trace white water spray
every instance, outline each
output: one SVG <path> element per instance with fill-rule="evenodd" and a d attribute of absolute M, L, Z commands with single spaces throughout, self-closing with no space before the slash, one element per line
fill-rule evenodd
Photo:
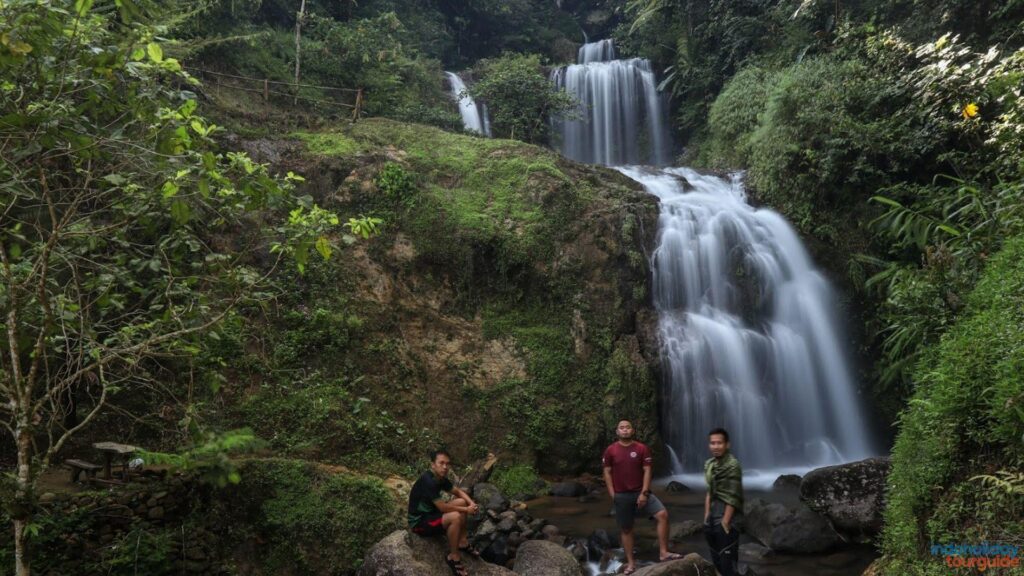
<path fill-rule="evenodd" d="M 445 72 L 451 88 L 450 93 L 458 104 L 465 129 L 490 137 L 491 133 L 490 123 L 487 113 L 486 106 L 477 104 L 472 97 L 465 93 L 466 87 L 461 77 L 452 72 Z"/>
<path fill-rule="evenodd" d="M 741 179 L 703 175 L 687 168 L 652 169 L 626 165 L 640 164 L 667 165 L 671 154 L 661 102 L 649 62 L 639 59 L 617 60 L 613 43 L 607 40 L 582 46 L 578 64 L 553 71 L 552 79 L 587 105 L 583 121 L 554 122 L 561 152 L 575 160 L 616 166 L 661 200 L 657 245 L 653 258 L 653 300 L 659 315 L 663 385 L 663 434 L 670 447 L 675 474 L 696 473 L 707 456 L 707 432 L 714 426 L 729 429 L 734 450 L 751 477 L 774 478 L 771 472 L 801 470 L 863 458 L 872 453 L 833 302 L 834 295 L 828 281 L 816 270 L 793 228 L 776 212 L 755 209 L 747 203 Z"/>

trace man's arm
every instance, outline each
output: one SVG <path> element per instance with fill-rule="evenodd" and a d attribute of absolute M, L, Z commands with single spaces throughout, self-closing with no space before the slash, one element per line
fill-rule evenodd
<path fill-rule="evenodd" d="M 603 469 L 603 475 L 609 495 L 613 500 L 615 495 L 611 474 L 611 467 L 606 465 Z"/>
<path fill-rule="evenodd" d="M 644 475 L 641 493 L 637 501 L 638 508 L 642 508 L 647 502 L 648 498 L 647 493 L 650 489 L 650 485 L 652 473 L 652 465 L 643 465 Z"/>
<path fill-rule="evenodd" d="M 710 492 L 710 488 L 706 494 L 705 502 L 704 515 L 704 520 L 705 524 L 709 522 L 710 517 L 711 499 Z"/>
<path fill-rule="evenodd" d="M 454 505 L 441 499 L 433 500 L 433 502 L 440 512 L 445 513 L 453 512 L 466 513 L 475 513 L 470 509 L 475 509 L 475 504 L 472 506 L 467 505 L 463 506 Z"/>
<path fill-rule="evenodd" d="M 469 509 L 470 508 L 470 513 L 476 513 L 479 508 L 475 501 L 471 498 L 467 492 L 458 487 L 453 487 L 451 492 L 455 497 L 464 499 L 467 503 Z"/>
<path fill-rule="evenodd" d="M 721 523 L 724 531 L 728 533 L 735 510 L 734 506 L 726 504 L 725 509 Z"/>

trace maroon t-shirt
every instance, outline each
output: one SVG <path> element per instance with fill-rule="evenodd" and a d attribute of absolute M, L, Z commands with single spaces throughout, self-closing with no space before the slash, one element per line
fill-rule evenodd
<path fill-rule="evenodd" d="M 650 451 L 647 446 L 639 442 L 635 441 L 625 447 L 618 442 L 611 444 L 605 451 L 602 458 L 602 467 L 611 467 L 611 474 L 614 492 L 639 492 L 643 489 L 644 466 L 652 465 L 653 461 Z"/>

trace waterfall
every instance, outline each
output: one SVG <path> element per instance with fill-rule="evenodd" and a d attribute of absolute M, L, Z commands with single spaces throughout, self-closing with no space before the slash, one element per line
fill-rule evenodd
<path fill-rule="evenodd" d="M 553 120 L 553 131 L 557 139 L 555 145 L 563 155 L 577 161 L 609 165 L 644 164 L 665 165 L 670 161 L 670 141 L 663 120 L 663 97 L 657 90 L 654 73 L 648 61 L 636 58 L 623 60 L 618 59 L 611 39 L 583 45 L 578 52 L 578 64 L 557 68 L 551 72 L 551 80 L 557 86 L 576 96 L 581 103 L 580 118 L 561 118 Z"/>
<path fill-rule="evenodd" d="M 490 137 L 491 133 L 490 123 L 488 118 L 486 106 L 477 103 L 468 94 L 464 94 L 466 88 L 464 83 L 458 75 L 452 72 L 445 72 L 451 87 L 450 91 L 453 98 L 458 104 L 465 130 L 475 132 Z"/>
<path fill-rule="evenodd" d="M 656 168 L 635 166 L 642 161 L 663 166 L 671 154 L 650 63 L 640 59 L 617 60 L 613 43 L 607 40 L 582 46 L 578 64 L 554 71 L 553 78 L 589 106 L 589 116 L 580 122 L 559 122 L 562 152 L 573 159 L 616 166 L 661 201 L 656 248 L 652 258 L 654 304 L 658 312 L 663 386 L 661 431 L 671 453 L 672 469 L 694 483 L 707 454 L 707 431 L 720 426 L 729 430 L 733 449 L 750 476 L 769 483 L 781 472 L 796 472 L 866 457 L 872 453 L 836 310 L 831 286 L 813 264 L 795 231 L 778 213 L 748 205 L 741 177 L 723 178 L 701 174 L 688 168 Z"/>

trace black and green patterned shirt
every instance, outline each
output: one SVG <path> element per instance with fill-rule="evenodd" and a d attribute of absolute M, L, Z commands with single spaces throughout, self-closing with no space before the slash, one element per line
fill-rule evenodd
<path fill-rule="evenodd" d="M 440 515 L 440 511 L 433 502 L 442 498 L 442 491 L 451 492 L 453 485 L 449 479 L 436 477 L 433 472 L 427 471 L 415 482 L 410 493 L 408 512 L 408 523 L 411 528 L 417 525 L 422 519 L 434 515 Z"/>

